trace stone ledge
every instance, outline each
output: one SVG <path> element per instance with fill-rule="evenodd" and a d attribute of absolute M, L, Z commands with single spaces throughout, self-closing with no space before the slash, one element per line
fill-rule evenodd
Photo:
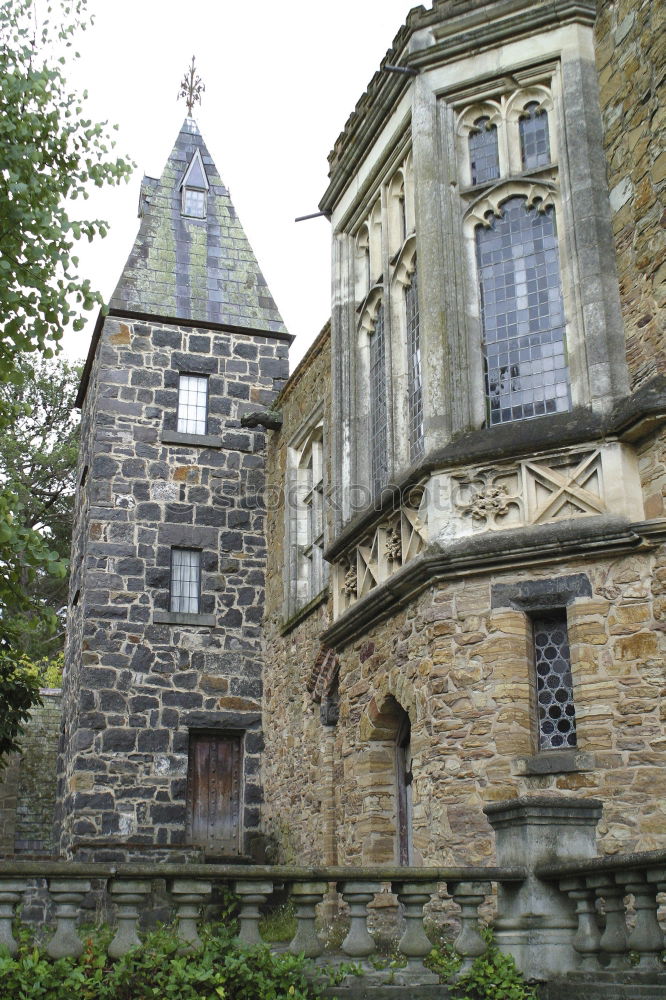
<path fill-rule="evenodd" d="M 280 628 L 280 635 L 285 636 L 310 615 L 315 610 L 329 599 L 329 589 L 327 585 L 309 602 L 296 610 L 291 617 L 281 623 Z"/>
<path fill-rule="evenodd" d="M 199 434 L 192 434 L 169 430 L 163 430 L 161 434 L 161 442 L 169 444 L 180 444 L 194 447 L 217 448 L 222 447 L 222 440 L 219 435 Z"/>
<path fill-rule="evenodd" d="M 153 623 L 186 625 L 215 626 L 217 623 L 217 618 L 213 614 L 173 612 L 155 610 L 153 613 Z"/>
<path fill-rule="evenodd" d="M 519 758 L 516 762 L 516 774 L 520 776 L 536 776 L 587 771 L 595 769 L 596 764 L 594 754 L 573 750 L 566 751 L 546 751 L 532 756 Z"/>

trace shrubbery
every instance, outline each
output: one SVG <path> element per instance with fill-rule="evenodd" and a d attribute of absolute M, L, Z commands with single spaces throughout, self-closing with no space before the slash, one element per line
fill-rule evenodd
<path fill-rule="evenodd" d="M 307 971 L 311 966 L 306 960 L 288 953 L 272 954 L 267 947 L 241 948 L 234 942 L 231 929 L 220 925 L 208 925 L 201 932 L 203 948 L 195 954 L 182 954 L 182 944 L 170 930 L 162 929 L 149 933 L 144 946 L 113 962 L 106 956 L 111 931 L 92 931 L 86 936 L 84 953 L 77 959 L 50 960 L 25 931 L 21 931 L 19 954 L 14 958 L 0 954 L 0 994 L 3 1000 L 284 1000 L 312 1000 L 320 995 L 319 987 L 308 982 Z"/>

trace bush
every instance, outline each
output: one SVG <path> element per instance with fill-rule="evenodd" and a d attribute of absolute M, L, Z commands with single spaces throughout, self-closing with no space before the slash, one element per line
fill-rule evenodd
<path fill-rule="evenodd" d="M 182 954 L 182 944 L 171 930 L 163 928 L 149 934 L 142 947 L 113 962 L 106 955 L 110 931 L 91 931 L 85 939 L 85 949 L 80 958 L 51 961 L 25 930 L 20 933 L 19 952 L 15 959 L 0 953 L 0 976 L 2 1000 L 146 1000 L 297 1000 L 312 1000 L 320 995 L 320 988 L 308 981 L 309 962 L 300 957 L 286 953 L 275 955 L 266 947 L 243 948 L 234 943 L 231 929 L 220 925 L 208 925 L 201 932 L 203 947 L 196 953 Z"/>
<path fill-rule="evenodd" d="M 475 959 L 470 970 L 462 975 L 456 983 L 450 986 L 450 995 L 453 1000 L 537 1000 L 537 996 L 533 988 L 527 985 L 512 956 L 503 954 L 493 942 L 491 936 L 487 934 L 489 945 L 485 954 Z"/>

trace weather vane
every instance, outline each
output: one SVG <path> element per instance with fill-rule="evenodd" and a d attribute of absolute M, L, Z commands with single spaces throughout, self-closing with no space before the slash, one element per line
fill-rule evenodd
<path fill-rule="evenodd" d="M 192 117 L 193 108 L 196 103 L 201 103 L 201 95 L 205 90 L 205 86 L 195 71 L 195 58 L 193 55 L 191 64 L 180 85 L 180 90 L 178 95 L 178 99 L 185 98 L 189 116 Z"/>

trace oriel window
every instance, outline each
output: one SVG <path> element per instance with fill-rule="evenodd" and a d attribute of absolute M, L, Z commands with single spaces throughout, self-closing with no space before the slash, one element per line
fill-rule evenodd
<path fill-rule="evenodd" d="M 370 434 L 371 456 L 371 482 L 373 493 L 378 493 L 387 482 L 388 470 L 387 398 L 384 313 L 383 302 L 378 309 L 375 320 L 374 329 L 370 337 Z"/>
<path fill-rule="evenodd" d="M 497 129 L 488 116 L 482 116 L 474 122 L 474 129 L 469 136 L 469 145 L 470 167 L 472 184 L 477 185 L 498 178 L 500 174 Z"/>
<path fill-rule="evenodd" d="M 488 227 L 478 226 L 476 232 L 481 304 L 488 421 L 493 424 L 569 410 L 571 403 L 559 258 L 554 210 L 542 211 L 527 205 L 526 197 L 516 196 L 503 203 L 501 217 L 492 219 Z"/>

